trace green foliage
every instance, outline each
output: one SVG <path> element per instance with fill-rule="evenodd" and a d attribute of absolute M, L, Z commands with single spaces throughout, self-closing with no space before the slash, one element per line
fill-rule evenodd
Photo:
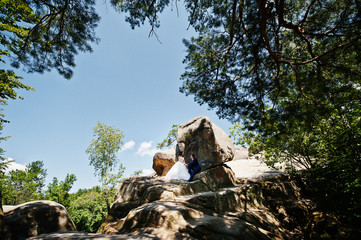
<path fill-rule="evenodd" d="M 109 196 L 109 190 L 115 184 L 119 182 L 121 178 L 125 168 L 121 165 L 119 171 L 114 174 L 111 173 L 114 169 L 119 161 L 117 155 L 123 144 L 124 135 L 120 129 L 102 124 L 104 123 L 97 122 L 96 126 L 93 130 L 94 138 L 89 146 L 86 150 L 86 152 L 89 156 L 90 164 L 94 167 L 95 173 L 98 176 L 106 195 L 106 202 L 109 210 L 110 209 Z"/>
<path fill-rule="evenodd" d="M 157 148 L 160 149 L 168 148 L 169 147 L 175 142 L 177 138 L 178 129 L 179 123 L 178 125 L 174 124 L 171 129 L 168 133 L 167 137 L 160 143 L 157 144 Z"/>
<path fill-rule="evenodd" d="M 7 99 L 17 99 L 15 98 L 24 99 L 20 96 L 19 96 L 15 90 L 16 89 L 34 90 L 34 89 L 22 83 L 19 79 L 23 79 L 22 78 L 16 75 L 13 71 L 0 69 L 0 98 L 2 102 L 2 104 L 6 104 L 7 103 Z M 0 56 L 0 62 L 1 60 L 1 54 Z"/>
<path fill-rule="evenodd" d="M 92 50 L 89 42 L 97 42 L 94 30 L 100 18 L 94 10 L 95 0 L 74 0 L 70 1 L 54 0 L 45 2 L 39 1 L 0 0 L 0 28 L 1 50 L 0 55 L 7 55 L 12 65 L 16 67 L 24 66 L 30 72 L 40 72 L 49 71 L 54 68 L 62 75 L 66 78 L 70 78 L 72 74 L 71 68 L 75 66 L 74 61 L 74 55 L 81 51 L 90 51 Z"/>
<path fill-rule="evenodd" d="M 70 202 L 69 195 L 70 197 L 69 192 L 71 189 L 75 181 L 77 180 L 75 175 L 73 174 L 67 174 L 67 175 L 64 180 L 59 182 L 59 180 L 55 177 L 53 178 L 53 182 L 49 184 L 47 189 L 45 192 L 45 199 L 53 201 L 61 204 L 67 208 L 69 207 Z"/>
<path fill-rule="evenodd" d="M 133 176 L 139 176 L 144 172 L 141 170 L 137 170 L 139 171 L 135 171 L 132 175 Z"/>
<path fill-rule="evenodd" d="M 69 207 L 67 209 L 78 231 L 95 233 L 100 226 L 104 220 L 107 213 L 107 207 L 104 194 L 100 187 L 94 187 L 94 188 L 86 190 L 87 189 L 81 190 L 74 194 L 71 194 L 70 199 Z M 112 190 L 110 195 L 114 196 L 114 192 Z"/>
<path fill-rule="evenodd" d="M 45 179 L 47 172 L 42 161 L 36 161 L 27 165 L 25 170 L 13 170 L 7 173 L 5 171 L 8 165 L 13 160 L 5 160 L 0 163 L 0 190 L 3 196 L 3 203 L 9 205 L 16 205 L 30 201 L 46 199 L 57 202 L 67 207 L 69 206 L 69 192 L 76 180 L 76 176 L 73 174 L 67 174 L 66 178 L 62 181 L 60 181 L 55 177 L 53 178 L 53 182 L 49 184 L 46 191 L 44 191 Z"/>
<path fill-rule="evenodd" d="M 4 177 L 5 176 L 5 172 L 8 167 L 9 164 L 15 161 L 8 159 L 1 159 L 0 166 L 0 179 Z"/>
<path fill-rule="evenodd" d="M 36 161 L 27 165 L 25 171 L 21 170 L 14 170 L 10 171 L 4 179 L 2 179 L 2 183 L 0 187 L 3 197 L 3 204 L 16 205 L 22 203 L 40 199 L 42 195 L 42 189 L 44 186 L 45 179 L 47 172 L 43 167 L 43 161 Z"/>

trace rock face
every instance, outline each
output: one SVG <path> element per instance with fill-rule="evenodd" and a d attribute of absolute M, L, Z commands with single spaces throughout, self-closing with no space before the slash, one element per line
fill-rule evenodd
<path fill-rule="evenodd" d="M 148 237 L 145 234 L 141 236 L 121 235 L 109 235 L 97 234 L 81 232 L 56 232 L 54 233 L 50 233 L 42 234 L 38 236 L 27 238 L 27 240 L 85 240 L 94 239 L 100 240 L 111 239 L 124 240 L 135 239 L 139 240 L 152 239 L 154 238 L 152 236 Z"/>
<path fill-rule="evenodd" d="M 288 176 L 284 175 L 248 180 L 237 179 L 231 169 L 225 165 L 219 165 L 208 169 L 196 175 L 193 182 L 189 182 L 181 180 L 172 180 L 168 181 L 160 177 L 136 177 L 125 180 L 118 189 L 117 196 L 105 223 L 99 228 L 99 233 L 106 234 L 127 234 L 131 236 L 142 236 L 146 233 L 147 239 L 245 239 L 249 240 L 276 239 L 291 239 L 297 231 L 296 221 L 301 222 L 306 220 L 312 206 L 311 202 L 301 197 L 300 190 Z"/>
<path fill-rule="evenodd" d="M 235 146 L 235 151 L 234 155 L 233 160 L 245 160 L 249 158 L 249 153 L 248 148 L 239 146 Z"/>
<path fill-rule="evenodd" d="M 235 151 L 235 147 L 232 141 L 223 130 L 213 123 L 212 123 L 208 117 L 201 116 L 191 120 L 188 122 L 179 126 L 177 140 L 179 150 L 184 152 L 186 161 L 190 161 L 190 154 L 195 154 L 198 159 L 202 169 L 207 169 L 213 166 L 222 164 L 233 159 Z"/>
<path fill-rule="evenodd" d="M 176 161 L 176 151 L 175 147 L 162 151 L 156 152 L 153 158 L 153 168 L 158 176 L 165 176 L 166 174 L 174 164 Z"/>
<path fill-rule="evenodd" d="M 8 211 L 4 210 L 4 215 L 0 217 L 0 233 L 1 239 L 21 239 L 33 236 L 36 236 L 40 234 L 61 231 L 75 231 L 76 229 L 74 224 L 64 207 L 57 203 L 50 201 L 36 201 L 19 205 L 14 208 L 8 208 Z"/>

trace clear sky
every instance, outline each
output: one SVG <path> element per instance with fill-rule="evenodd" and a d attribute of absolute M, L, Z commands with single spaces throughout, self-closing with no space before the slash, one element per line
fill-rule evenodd
<path fill-rule="evenodd" d="M 127 148 L 119 153 L 119 159 L 126 168 L 125 177 L 142 168 L 146 174 L 152 169 L 152 162 L 156 144 L 164 139 L 173 124 L 181 124 L 200 115 L 206 115 L 227 133 L 231 125 L 228 121 L 218 119 L 214 111 L 208 110 L 208 106 L 200 106 L 193 101 L 193 96 L 186 96 L 178 91 L 181 84 L 179 77 L 184 71 L 183 59 L 186 53 L 182 39 L 189 39 L 194 33 L 187 29 L 188 25 L 186 13 L 180 5 L 179 18 L 174 6 L 161 15 L 161 27 L 157 31 L 161 45 L 155 37 L 148 38 L 150 27 L 146 25 L 133 31 L 124 20 L 126 16 L 117 12 L 109 5 L 101 3 L 96 8 L 102 19 L 97 29 L 97 35 L 101 40 L 99 44 L 94 46 L 94 53 L 81 53 L 76 56 L 76 65 L 72 80 L 65 80 L 55 71 L 41 75 L 16 72 L 23 77 L 25 83 L 35 88 L 36 91 L 20 92 L 24 100 L 10 101 L 3 111 L 11 123 L 4 126 L 3 135 L 12 137 L 1 144 L 6 151 L 4 157 L 15 159 L 16 163 L 24 165 L 37 160 L 43 161 L 48 173 L 47 184 L 54 176 L 63 181 L 67 173 L 72 173 L 78 176 L 72 191 L 93 186 L 100 185 L 92 167 L 85 152 L 93 138 L 92 131 L 98 121 L 121 129 L 125 135 L 124 141 Z"/>

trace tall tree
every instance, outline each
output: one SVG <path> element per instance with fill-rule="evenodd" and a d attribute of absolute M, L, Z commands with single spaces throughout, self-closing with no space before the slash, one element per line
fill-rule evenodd
<path fill-rule="evenodd" d="M 97 122 L 96 126 L 93 130 L 93 134 L 95 138 L 92 140 L 89 146 L 86 150 L 86 152 L 89 156 L 90 164 L 94 167 L 95 173 L 98 176 L 104 190 L 105 198 L 107 206 L 108 212 L 110 209 L 110 198 L 109 193 L 111 188 L 119 181 L 122 176 L 123 172 L 125 168 L 121 164 L 119 169 L 116 174 L 112 173 L 118 164 L 119 160 L 117 154 L 123 145 L 123 141 L 124 135 L 120 129 L 102 124 L 104 123 Z"/>

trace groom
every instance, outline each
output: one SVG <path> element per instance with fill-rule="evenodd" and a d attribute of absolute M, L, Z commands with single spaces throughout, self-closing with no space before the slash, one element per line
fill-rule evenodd
<path fill-rule="evenodd" d="M 193 179 L 194 175 L 200 172 L 201 170 L 201 168 L 199 164 L 197 159 L 194 154 L 191 154 L 191 159 L 192 161 L 187 165 L 188 171 L 190 175 L 190 177 L 188 181 L 189 182 L 191 182 Z"/>

